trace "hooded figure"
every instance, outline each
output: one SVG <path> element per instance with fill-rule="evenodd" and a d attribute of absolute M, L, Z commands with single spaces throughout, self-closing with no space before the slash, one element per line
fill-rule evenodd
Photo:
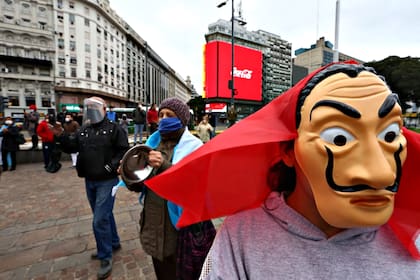
<path fill-rule="evenodd" d="M 231 215 L 242 211 L 264 206 L 270 200 L 272 191 L 280 192 L 283 199 L 321 231 L 329 238 L 353 228 L 375 228 L 372 232 L 386 224 L 392 229 L 392 233 L 411 254 L 415 258 L 420 259 L 418 235 L 420 226 L 419 179 L 417 169 L 420 150 L 420 135 L 402 127 L 402 111 L 397 97 L 372 69 L 350 61 L 328 65 L 310 74 L 293 87 L 260 110 L 240 122 L 185 158 L 170 170 L 145 182 L 147 186 L 160 195 L 183 208 L 182 215 L 178 223 L 180 227 L 203 220 Z M 188 174 L 204 173 L 208 174 L 186 181 Z"/>

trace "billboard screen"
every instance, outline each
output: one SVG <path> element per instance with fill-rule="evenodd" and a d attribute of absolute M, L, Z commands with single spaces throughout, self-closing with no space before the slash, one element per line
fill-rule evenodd
<path fill-rule="evenodd" d="M 262 51 L 251 49 L 246 47 L 234 45 L 234 75 L 235 99 L 243 100 L 262 101 Z M 206 44 L 205 49 L 205 98 L 231 98 L 231 91 L 228 87 L 229 80 L 231 79 L 231 44 L 226 42 L 218 41 L 213 41 Z"/>

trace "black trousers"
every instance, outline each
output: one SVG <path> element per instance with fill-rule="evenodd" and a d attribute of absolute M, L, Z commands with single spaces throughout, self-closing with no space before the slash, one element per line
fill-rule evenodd
<path fill-rule="evenodd" d="M 153 264 L 156 276 L 158 280 L 175 280 L 176 278 L 176 256 L 174 253 L 174 255 L 167 257 L 162 261 L 158 259 L 154 258 L 152 258 L 153 262 Z"/>

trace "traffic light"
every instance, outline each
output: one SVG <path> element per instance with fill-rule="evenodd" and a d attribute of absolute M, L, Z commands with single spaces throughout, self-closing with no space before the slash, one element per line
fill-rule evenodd
<path fill-rule="evenodd" d="M 4 97 L 0 96 L 0 102 L 1 100 L 0 107 L 0 112 L 4 112 L 7 107 L 8 109 L 9 103 L 9 99 L 8 97 Z"/>

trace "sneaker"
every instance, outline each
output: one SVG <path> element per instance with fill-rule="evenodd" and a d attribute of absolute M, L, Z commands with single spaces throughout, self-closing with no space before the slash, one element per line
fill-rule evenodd
<path fill-rule="evenodd" d="M 114 253 L 120 250 L 121 249 L 121 245 L 119 244 L 118 246 L 114 247 L 113 248 L 113 253 Z M 97 252 L 95 252 L 91 254 L 91 259 L 98 259 L 97 256 Z"/>
<path fill-rule="evenodd" d="M 101 260 L 100 265 L 100 267 L 97 274 L 97 279 L 105 279 L 111 274 L 112 268 L 112 260 Z"/>

